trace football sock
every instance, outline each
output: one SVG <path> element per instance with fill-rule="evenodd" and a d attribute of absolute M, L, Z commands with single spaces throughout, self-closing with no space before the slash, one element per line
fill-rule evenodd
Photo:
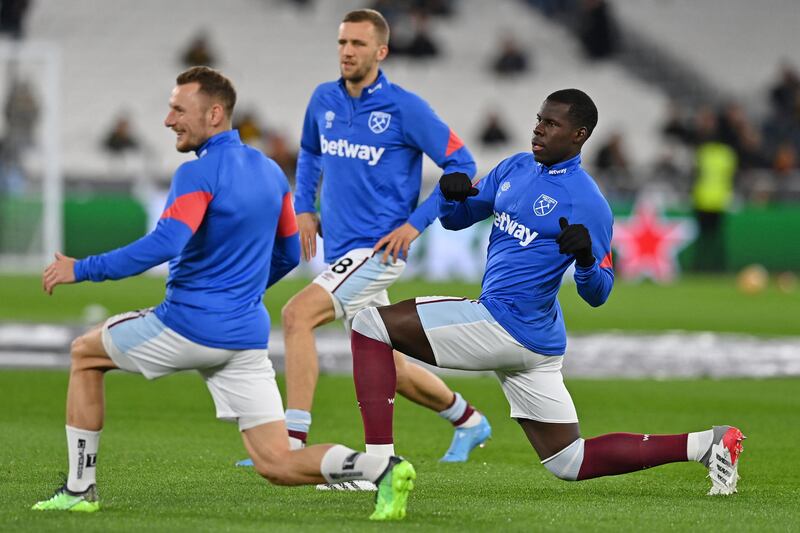
<path fill-rule="evenodd" d="M 341 445 L 334 445 L 323 456 L 320 466 L 321 473 L 330 484 L 361 479 L 366 479 L 374 483 L 386 469 L 389 463 L 389 457 L 385 457 L 368 453 L 360 453 Z"/>
<path fill-rule="evenodd" d="M 470 428 L 478 425 L 482 418 L 482 414 L 476 410 L 472 409 L 472 413 L 466 419 L 463 423 L 454 423 L 453 425 L 458 428 Z"/>
<path fill-rule="evenodd" d="M 101 431 L 93 431 L 76 428 L 66 425 L 69 468 L 67 487 L 71 492 L 85 492 L 91 485 L 96 483 L 96 463 Z"/>
<path fill-rule="evenodd" d="M 366 444 L 393 444 L 393 428 L 392 423 L 396 384 L 396 370 L 391 346 L 387 344 L 365 336 L 354 330 L 351 337 L 351 345 L 353 357 L 353 371 L 356 393 L 364 426 Z"/>
<path fill-rule="evenodd" d="M 712 445 L 714 431 L 711 429 L 705 431 L 689 433 L 687 439 L 687 456 L 689 460 L 701 462 L 703 457 Z"/>
<path fill-rule="evenodd" d="M 460 394 L 456 392 L 453 400 L 450 406 L 446 409 L 439 412 L 439 415 L 452 423 L 456 428 L 467 428 L 476 426 L 481 421 L 481 416 Z"/>
<path fill-rule="evenodd" d="M 307 411 L 296 409 L 287 409 L 285 413 L 287 429 L 289 435 L 290 449 L 295 450 L 305 447 L 306 442 L 312 419 L 311 414 Z"/>
<path fill-rule="evenodd" d="M 579 480 L 626 473 L 649 468 L 667 463 L 687 461 L 687 434 L 669 435 L 648 435 L 624 433 L 613 433 L 585 440 L 583 450 L 583 457 L 577 478 Z"/>
<path fill-rule="evenodd" d="M 395 455 L 394 448 L 394 444 L 366 444 L 366 453 L 386 457 L 390 457 Z"/>

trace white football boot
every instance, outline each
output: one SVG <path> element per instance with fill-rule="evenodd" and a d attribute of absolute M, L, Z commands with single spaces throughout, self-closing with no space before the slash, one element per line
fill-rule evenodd
<path fill-rule="evenodd" d="M 730 426 L 714 426 L 712 443 L 709 449 L 700 461 L 708 468 L 712 485 L 708 495 L 730 495 L 737 492 L 738 470 L 739 458 L 743 450 L 742 440 L 746 438 L 738 428 Z"/>
<path fill-rule="evenodd" d="M 367 480 L 354 480 L 352 481 L 347 481 L 333 484 L 327 483 L 315 485 L 317 490 L 328 491 L 378 491 L 377 486 L 373 483 Z"/>

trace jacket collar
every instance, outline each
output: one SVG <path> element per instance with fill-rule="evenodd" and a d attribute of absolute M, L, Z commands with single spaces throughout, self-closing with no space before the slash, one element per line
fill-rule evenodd
<path fill-rule="evenodd" d="M 581 156 L 579 152 L 577 155 L 567 160 L 556 163 L 550 166 L 547 166 L 541 163 L 537 163 L 542 174 L 546 174 L 552 176 L 563 175 L 568 173 L 580 166 L 581 160 Z"/>
<path fill-rule="evenodd" d="M 379 69 L 377 78 L 373 83 L 363 89 L 360 98 L 363 100 L 380 93 L 384 91 L 391 85 L 382 70 Z M 344 79 L 340 77 L 338 82 L 345 94 L 348 94 L 347 91 Z"/>
<path fill-rule="evenodd" d="M 197 157 L 200 158 L 206 155 L 210 149 L 220 145 L 229 144 L 241 144 L 241 142 L 238 130 L 230 129 L 219 133 L 211 137 L 195 150 Z"/>

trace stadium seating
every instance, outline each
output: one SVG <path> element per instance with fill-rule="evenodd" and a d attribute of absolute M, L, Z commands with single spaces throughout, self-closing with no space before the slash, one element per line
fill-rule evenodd
<path fill-rule="evenodd" d="M 775 77 L 780 59 L 795 57 L 798 44 L 797 29 L 800 25 L 800 11 L 796 0 L 773 0 L 767 4 L 742 0 L 727 0 L 723 2 L 694 2 L 646 0 L 615 0 L 615 12 L 621 23 L 632 26 L 703 74 L 725 93 L 755 105 L 764 100 L 763 92 Z"/>
<path fill-rule="evenodd" d="M 135 130 L 147 147 L 145 170 L 164 180 L 186 156 L 174 153 L 172 134 L 162 127 L 167 97 L 180 68 L 179 54 L 196 32 L 207 29 L 213 49 L 220 60 L 218 66 L 235 80 L 240 94 L 240 106 L 255 109 L 269 127 L 283 131 L 290 139 L 299 139 L 303 111 L 314 85 L 337 76 L 335 43 L 337 20 L 349 9 L 363 4 L 355 1 L 317 2 L 305 10 L 281 1 L 228 0 L 221 17 L 219 3 L 188 0 L 107 1 L 100 10 L 94 0 L 40 0 L 31 7 L 29 39 L 55 41 L 63 50 L 62 88 L 62 121 L 63 157 L 66 174 L 110 179 L 108 157 L 98 147 L 117 112 L 123 109 L 131 113 Z M 585 61 L 571 35 L 516 0 L 489 2 L 470 0 L 458 3 L 458 13 L 450 19 L 432 21 L 432 28 L 444 51 L 442 58 L 423 65 L 401 57 L 387 62 L 385 68 L 392 79 L 423 95 L 473 148 L 484 171 L 512 152 L 527 150 L 534 117 L 542 98 L 552 90 L 569 86 L 583 88 L 595 98 L 602 114 L 597 139 L 618 128 L 625 131 L 634 164 L 652 160 L 658 147 L 657 127 L 665 106 L 664 97 L 634 79 L 614 63 L 594 64 Z M 512 34 L 533 54 L 533 70 L 514 80 L 498 80 L 487 66 L 503 34 Z M 474 139 L 486 110 L 497 108 L 508 121 L 513 144 L 499 151 L 480 149 Z M 598 139 L 586 146 L 590 158 Z"/>

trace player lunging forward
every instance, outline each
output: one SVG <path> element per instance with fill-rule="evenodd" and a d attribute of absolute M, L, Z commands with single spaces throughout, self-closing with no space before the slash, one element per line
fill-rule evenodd
<path fill-rule="evenodd" d="M 379 484 L 376 508 L 371 519 L 402 519 L 415 474 L 412 466 L 399 458 L 359 453 L 340 445 L 321 445 L 290 452 L 281 399 L 268 355 L 269 317 L 262 302 L 264 291 L 298 264 L 300 251 L 296 221 L 287 180 L 277 165 L 258 151 L 242 144 L 230 121 L 237 94 L 229 80 L 211 68 L 195 67 L 178 76 L 165 124 L 177 134 L 176 148 L 181 152 L 195 151 L 197 159 L 180 166 L 173 178 L 166 207 L 154 232 L 125 247 L 78 261 L 60 254 L 44 272 L 43 287 L 50 294 L 57 284 L 131 277 L 170 259 L 166 298 L 157 308 L 114 316 L 72 343 L 72 361 L 67 400 L 68 480 L 52 497 L 33 506 L 34 510 L 96 511 L 100 508 L 95 475 L 100 434 L 104 419 L 103 381 L 105 372 L 118 368 L 154 379 L 180 370 L 195 369 L 203 376 L 214 401 L 218 418 L 237 421 L 245 445 L 259 474 L 276 484 L 295 485 L 363 479 Z"/>
<path fill-rule="evenodd" d="M 579 295 L 592 306 L 603 305 L 610 293 L 614 279 L 611 260 L 612 212 L 592 178 L 581 167 L 580 149 L 597 124 L 597 108 L 586 94 L 573 88 L 551 93 L 541 107 L 532 138 L 532 153 L 521 153 L 504 160 L 474 187 L 466 175 L 444 176 L 440 182 L 440 218 L 445 228 L 457 230 L 489 217 L 494 218 L 480 300 L 457 298 L 419 298 L 384 307 L 366 309 L 354 317 L 352 342 L 355 384 L 368 442 L 392 441 L 392 408 L 387 399 L 394 397 L 393 347 L 428 363 L 447 368 L 495 371 L 511 407 L 511 417 L 517 420 L 546 468 L 563 480 L 580 480 L 626 473 L 672 462 L 697 461 L 707 466 L 712 483 L 710 494 L 730 494 L 736 491 L 738 462 L 743 436 L 738 428 L 718 425 L 706 431 L 669 435 L 615 433 L 584 440 L 580 435 L 577 414 L 560 372 L 566 345 L 565 327 L 557 296 L 563 274 L 574 260 L 576 266 L 574 277 Z"/>
<path fill-rule="evenodd" d="M 420 191 L 423 152 L 447 173 L 475 174 L 475 164 L 469 150 L 423 99 L 390 82 L 378 67 L 388 52 L 389 28 L 384 18 L 373 9 L 348 12 L 338 30 L 340 80 L 318 85 L 306 110 L 297 174 L 296 206 L 303 254 L 307 260 L 316 254 L 316 237 L 320 224 L 314 207 L 318 184 L 322 174 L 321 209 L 325 259 L 331 266 L 288 302 L 282 312 L 286 348 L 287 422 L 294 447 L 305 443 L 311 422 L 311 409 L 319 372 L 313 329 L 336 319 L 342 319 L 346 327 L 358 311 L 370 305 L 388 305 L 387 288 L 402 274 L 409 245 L 436 217 L 436 202 L 427 201 L 415 209 Z M 470 450 L 488 439 L 492 431 L 486 419 L 458 394 L 452 392 L 438 377 L 418 365 L 407 363 L 402 354 L 394 353 L 399 394 L 438 413 L 456 427 L 452 442 L 442 461 L 466 461 Z M 395 453 L 390 442 L 367 442 L 367 450 L 390 455 Z"/>

